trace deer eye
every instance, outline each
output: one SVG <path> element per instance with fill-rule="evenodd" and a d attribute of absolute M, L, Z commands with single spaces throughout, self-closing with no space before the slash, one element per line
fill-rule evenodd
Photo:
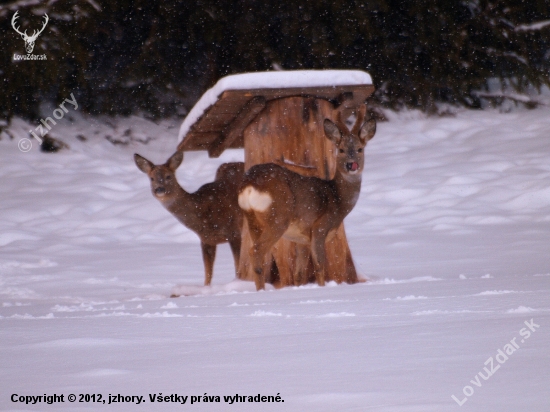
<path fill-rule="evenodd" d="M 344 153 L 344 150 L 343 149 L 339 149 L 339 153 Z"/>
<path fill-rule="evenodd" d="M 165 178 L 166 180 L 170 180 L 171 179 L 171 175 L 167 175 Z"/>
<path fill-rule="evenodd" d="M 154 178 L 152 177 L 149 179 L 152 181 L 154 181 Z"/>
<path fill-rule="evenodd" d="M 360 153 L 364 150 L 361 148 L 359 148 L 358 151 Z"/>

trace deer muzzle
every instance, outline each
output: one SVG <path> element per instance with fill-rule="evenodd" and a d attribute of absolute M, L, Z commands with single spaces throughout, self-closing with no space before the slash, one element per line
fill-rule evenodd
<path fill-rule="evenodd" d="M 349 172 L 356 172 L 359 168 L 359 166 L 357 162 L 347 162 L 346 165 L 346 170 Z"/>

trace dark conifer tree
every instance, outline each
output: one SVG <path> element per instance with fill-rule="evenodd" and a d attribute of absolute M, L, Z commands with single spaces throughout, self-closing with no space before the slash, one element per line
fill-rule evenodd
<path fill-rule="evenodd" d="M 95 113 L 122 114 L 145 112 L 157 116 L 180 114 L 207 88 L 225 74 L 278 69 L 317 69 L 328 68 L 361 69 L 371 73 L 377 87 L 376 100 L 390 107 L 418 107 L 429 111 L 439 101 L 479 108 L 481 95 L 489 79 L 497 79 L 521 92 L 528 87 L 549 84 L 550 51 L 550 3 L 545 0 L 468 0 L 457 2 L 438 0 L 401 1 L 397 0 L 272 0 L 256 1 L 192 0 L 166 1 L 124 0 L 115 2 L 62 0 L 40 4 L 24 1 L 0 2 L 0 27 L 3 37 L 0 52 L 0 80 L 4 94 L 0 104 L 0 117 L 8 118 L 15 114 L 36 118 L 42 100 L 60 101 L 74 92 L 85 111 Z M 13 53 L 25 54 L 23 41 L 10 25 L 14 12 L 19 11 L 19 25 L 30 32 L 41 23 L 41 16 L 47 12 L 51 21 L 36 43 L 34 54 L 47 54 L 47 61 L 13 61 Z"/>

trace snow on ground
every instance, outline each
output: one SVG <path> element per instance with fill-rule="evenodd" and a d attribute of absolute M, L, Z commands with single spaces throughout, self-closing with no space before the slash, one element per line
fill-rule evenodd
<path fill-rule="evenodd" d="M 147 178 L 133 165 L 132 154 L 138 152 L 155 162 L 165 162 L 176 146 L 178 121 L 157 125 L 140 118 L 114 120 L 74 116 L 72 124 L 58 124 L 51 132 L 71 147 L 56 154 L 18 151 L 17 142 L 36 126 L 16 119 L 0 141 L 0 410 L 35 411 L 67 410 L 158 411 L 189 409 L 200 411 L 350 411 L 411 412 L 548 410 L 550 398 L 550 251 L 550 108 L 509 113 L 461 111 L 455 117 L 429 118 L 415 112 L 392 115 L 389 123 L 379 123 L 378 132 L 367 148 L 362 194 L 357 206 L 345 222 L 357 270 L 371 281 L 356 285 L 309 286 L 256 292 L 250 282 L 234 281 L 232 257 L 226 244 L 219 248 L 212 288 L 202 288 L 203 270 L 198 239 L 166 212 L 150 194 Z M 242 159 L 242 151 L 226 151 L 220 159 L 208 159 L 204 153 L 187 153 L 177 175 L 182 185 L 191 190 L 212 179 L 220 162 Z M 63 394 L 65 402 L 58 405 L 13 403 L 10 397 L 48 395 Z M 223 396 L 280 396 L 284 403 L 225 402 Z M 101 394 L 106 403 L 68 402 L 68 394 Z M 186 404 L 151 402 L 149 395 L 187 395 Z M 109 403 L 109 394 L 143 397 L 144 403 Z M 192 295 L 170 300 L 169 296 L 175 287 L 186 289 Z M 205 403 L 203 395 L 220 396 L 220 403 Z"/>

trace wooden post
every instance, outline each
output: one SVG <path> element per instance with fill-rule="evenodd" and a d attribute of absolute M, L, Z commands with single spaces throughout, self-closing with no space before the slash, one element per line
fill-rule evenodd
<path fill-rule="evenodd" d="M 325 137 L 323 125 L 324 119 L 334 119 L 336 114 L 334 105 L 328 101 L 320 98 L 295 96 L 270 100 L 265 107 L 244 130 L 245 170 L 256 164 L 273 162 L 297 165 L 309 176 L 317 176 L 324 179 L 333 179 L 336 170 L 334 144 Z M 279 287 L 296 285 L 315 280 L 311 258 L 308 248 L 281 238 L 272 250 L 273 262 L 270 278 L 265 280 Z M 337 230 L 336 235 L 326 243 L 327 270 L 326 281 L 357 283 L 358 279 L 342 224 Z M 251 246 L 251 241 L 245 219 L 243 231 L 240 261 L 238 277 L 242 279 L 253 280 L 254 276 L 250 263 L 249 251 Z M 297 264 L 305 268 L 306 279 L 294 279 L 295 268 Z M 341 109 L 350 110 L 344 103 L 350 101 L 343 96 Z"/>

